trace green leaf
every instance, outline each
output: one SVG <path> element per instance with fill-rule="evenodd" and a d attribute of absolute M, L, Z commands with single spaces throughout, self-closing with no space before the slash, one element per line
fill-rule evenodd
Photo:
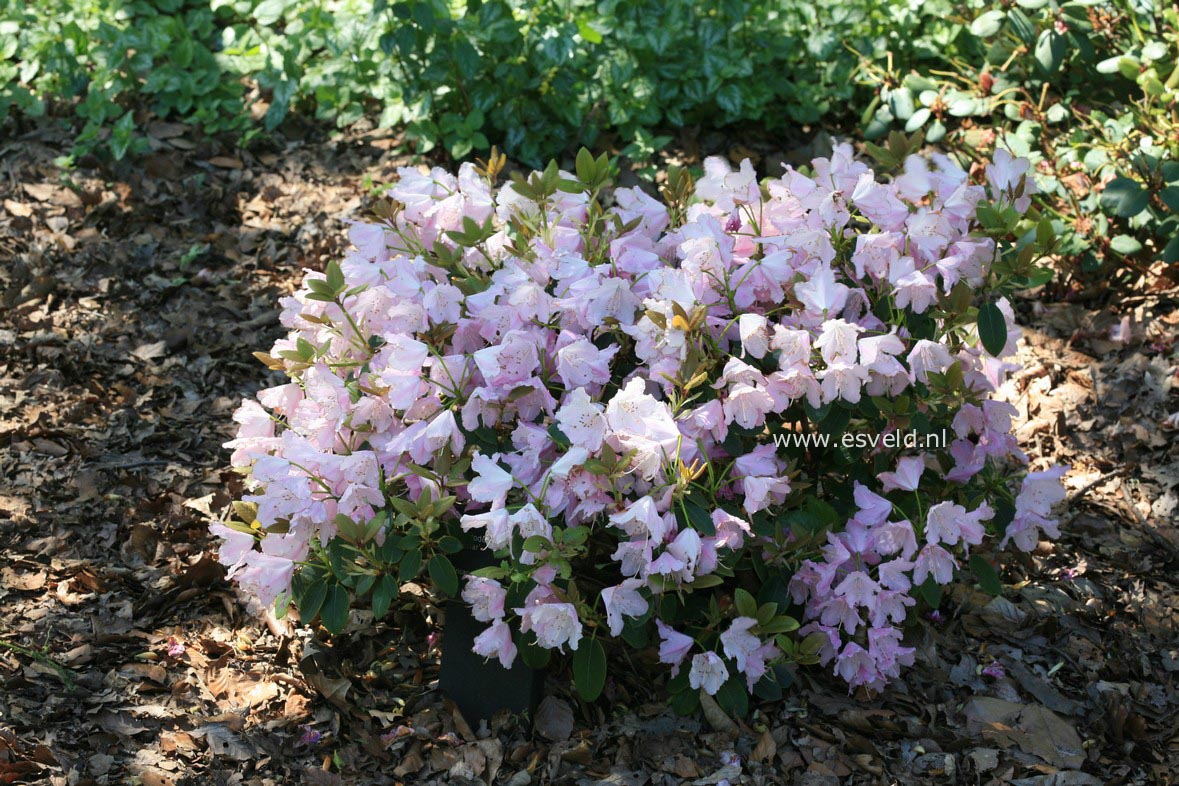
<path fill-rule="evenodd" d="M 530 668 L 535 669 L 542 669 L 547 666 L 551 658 L 551 650 L 539 646 L 533 641 L 526 639 L 518 644 L 518 651 L 524 664 Z"/>
<path fill-rule="evenodd" d="M 715 698 L 721 709 L 730 714 L 742 717 L 748 714 L 749 706 L 749 696 L 742 676 L 734 675 L 727 680 L 718 691 Z"/>
<path fill-rule="evenodd" d="M 754 686 L 754 694 L 759 698 L 766 701 L 780 701 L 783 697 L 784 693 L 782 687 L 777 681 L 773 672 L 767 672 Z"/>
<path fill-rule="evenodd" d="M 320 612 L 328 592 L 328 583 L 320 577 L 309 583 L 303 593 L 295 599 L 298 608 L 302 619 L 309 622 Z"/>
<path fill-rule="evenodd" d="M 435 554 L 429 561 L 428 571 L 433 582 L 438 589 L 448 596 L 454 596 L 458 594 L 459 586 L 459 581 L 457 573 L 451 561 L 445 556 L 441 554 Z"/>
<path fill-rule="evenodd" d="M 708 510 L 689 496 L 683 500 L 684 512 L 691 527 L 703 536 L 710 536 L 715 534 L 715 525 Z"/>
<path fill-rule="evenodd" d="M 445 535 L 438 542 L 438 546 L 440 550 L 448 554 L 453 554 L 463 550 L 462 542 L 457 538 L 450 535 Z"/>
<path fill-rule="evenodd" d="M 931 608 L 936 609 L 939 607 L 942 599 L 942 588 L 931 575 L 923 583 L 916 588 L 916 592 Z"/>
<path fill-rule="evenodd" d="M 420 549 L 413 549 L 406 552 L 400 562 L 398 572 L 398 579 L 400 583 L 405 583 L 411 581 L 416 578 L 420 570 L 422 563 L 422 555 Z"/>
<path fill-rule="evenodd" d="M 522 545 L 522 550 L 532 553 L 539 553 L 546 550 L 550 547 L 551 542 L 547 537 L 540 535 L 532 535 L 525 539 Z"/>
<path fill-rule="evenodd" d="M 587 42 L 593 44 L 600 44 L 604 41 L 602 34 L 592 27 L 588 21 L 584 19 L 578 19 L 577 23 L 578 29 L 578 34 Z"/>
<path fill-rule="evenodd" d="M 1138 182 L 1120 175 L 1107 185 L 1102 193 L 1100 202 L 1103 209 L 1123 218 L 1129 218 L 1137 215 L 1147 208 L 1149 201 L 1149 194 Z"/>
<path fill-rule="evenodd" d="M 387 614 L 393 599 L 398 595 L 399 587 L 395 578 L 389 574 L 384 574 L 377 582 L 373 590 L 372 603 L 374 618 L 379 621 Z"/>
<path fill-rule="evenodd" d="M 638 623 L 633 620 L 627 620 L 627 621 L 620 636 L 634 649 L 643 649 L 647 646 L 649 638 L 648 625 L 645 623 Z"/>
<path fill-rule="evenodd" d="M 595 173 L 595 161 L 588 148 L 582 147 L 577 154 L 575 161 L 575 169 L 579 180 L 584 184 L 590 184 L 594 177 Z"/>
<path fill-rule="evenodd" d="M 970 27 L 970 32 L 979 37 L 984 38 L 990 37 L 998 33 L 1006 17 L 1005 11 L 999 10 L 991 10 L 982 14 L 973 21 Z"/>
<path fill-rule="evenodd" d="M 908 120 L 905 126 L 905 131 L 911 133 L 923 127 L 931 116 L 931 109 L 923 107 L 914 112 Z"/>
<path fill-rule="evenodd" d="M 1159 191 L 1159 195 L 1164 204 L 1172 211 L 1179 212 L 1179 185 L 1169 185 L 1164 187 Z"/>
<path fill-rule="evenodd" d="M 1110 242 L 1110 248 L 1114 251 L 1124 256 L 1133 255 L 1142 249 L 1142 244 L 1135 238 L 1129 235 L 1122 235 L 1114 236 Z"/>
<path fill-rule="evenodd" d="M 995 303 L 988 303 L 980 307 L 978 319 L 978 332 L 984 348 L 988 353 L 995 357 L 1000 355 L 1007 342 L 1007 327 L 1004 315 Z"/>
<path fill-rule="evenodd" d="M 134 120 L 132 112 L 128 110 L 114 125 L 111 137 L 111 145 L 113 154 L 116 160 L 120 160 L 124 157 L 134 138 Z"/>
<path fill-rule="evenodd" d="M 350 599 L 348 591 L 340 584 L 333 584 L 328 590 L 320 612 L 322 625 L 332 634 L 338 634 L 342 632 L 347 622 Z"/>
<path fill-rule="evenodd" d="M 1162 251 L 1159 258 L 1168 264 L 1172 263 L 1179 262 L 1179 235 L 1175 235 L 1167 244 Z"/>
<path fill-rule="evenodd" d="M 737 612 L 740 616 L 745 617 L 756 618 L 758 609 L 757 603 L 754 597 L 746 590 L 739 588 L 734 591 L 734 600 Z"/>
<path fill-rule="evenodd" d="M 684 717 L 692 715 L 698 711 L 700 707 L 700 702 L 699 695 L 696 691 L 686 690 L 675 694 L 670 699 L 669 704 L 672 710 L 679 716 Z"/>
<path fill-rule="evenodd" d="M 1050 29 L 1042 32 L 1037 41 L 1035 49 L 1035 59 L 1046 74 L 1054 74 L 1061 66 L 1067 53 L 1067 40 L 1065 36 L 1061 35 L 1054 30 Z"/>
<path fill-rule="evenodd" d="M 346 284 L 343 272 L 338 262 L 333 260 L 329 262 L 326 268 L 326 282 L 332 293 L 335 294 L 344 290 Z"/>
<path fill-rule="evenodd" d="M 994 567 L 979 554 L 975 554 L 970 557 L 969 564 L 971 570 L 978 580 L 980 586 L 984 591 L 993 596 L 999 596 L 1002 592 L 1002 587 L 1000 579 Z"/>
<path fill-rule="evenodd" d="M 604 688 L 607 671 L 606 658 L 604 650 L 597 638 L 582 642 L 573 655 L 573 673 L 576 690 L 583 700 L 591 702 L 598 698 Z"/>

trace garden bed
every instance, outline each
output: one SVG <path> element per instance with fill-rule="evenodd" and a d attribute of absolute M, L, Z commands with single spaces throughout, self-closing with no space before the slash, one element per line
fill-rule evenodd
<path fill-rule="evenodd" d="M 280 335 L 275 300 L 293 290 L 303 267 L 320 268 L 343 251 L 347 218 L 363 216 L 373 183 L 387 182 L 404 159 L 387 136 L 311 141 L 256 158 L 185 150 L 183 133 L 160 126 L 158 151 L 132 172 L 61 174 L 52 164 L 70 140 L 37 134 L 4 147 L 0 249 L 3 294 L 0 441 L 3 445 L 0 538 L 7 556 L 0 587 L 6 602 L 0 627 L 0 778 L 19 782 L 184 784 L 305 782 L 700 783 L 994 782 L 1059 783 L 1165 783 L 1179 767 L 1179 720 L 1178 458 L 1175 445 L 1175 293 L 1138 293 L 1119 311 L 1092 312 L 1067 304 L 1022 304 L 1021 371 L 1008 390 L 1020 413 L 1019 438 L 1038 469 L 1050 462 L 1072 464 L 1060 541 L 1008 570 L 1002 599 L 963 589 L 950 596 L 919 645 L 917 664 L 877 698 L 854 696 L 826 670 L 806 669 L 781 702 L 763 704 L 741 724 L 716 716 L 676 719 L 653 686 L 619 680 L 607 685 L 608 701 L 585 706 L 561 679 L 553 679 L 535 726 L 505 720 L 483 733 L 466 725 L 435 692 L 439 653 L 432 631 L 405 614 L 327 642 L 243 606 L 216 561 L 203 518 L 241 492 L 220 444 L 231 435 L 231 412 L 263 375 L 251 353 Z"/>

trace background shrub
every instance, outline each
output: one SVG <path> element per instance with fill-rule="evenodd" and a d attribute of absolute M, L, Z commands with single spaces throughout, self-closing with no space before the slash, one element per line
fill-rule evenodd
<path fill-rule="evenodd" d="M 1179 180 L 1177 104 L 1179 97 L 1176 38 L 1179 11 L 1148 0 L 1128 2 L 1021 0 L 1015 3 L 988 3 L 930 26 L 930 35 L 945 39 L 948 45 L 919 61 L 896 57 L 866 65 L 862 73 L 878 94 L 863 117 L 867 136 L 879 136 L 889 129 L 924 130 L 928 141 L 972 153 L 999 145 L 1033 161 L 1044 205 L 1056 216 L 1056 231 L 1064 238 L 1063 254 L 1076 261 L 1071 270 L 1082 282 L 1106 285 L 1113 279 L 1128 283 L 1160 262 L 1170 266 L 1179 260 Z"/>
<path fill-rule="evenodd" d="M 571 2 L 495 0 L 458 5 L 437 0 L 165 0 L 156 3 L 107 0 L 74 3 L 57 1 L 6 7 L 0 18 L 3 88 L 0 117 L 14 108 L 33 116 L 54 105 L 72 109 L 81 128 L 78 148 L 88 152 L 101 142 L 117 159 L 137 149 L 135 112 L 194 123 L 210 133 L 273 130 L 295 107 L 344 126 L 370 114 L 382 128 L 405 123 L 423 153 L 439 145 L 457 159 L 495 143 L 531 165 L 610 133 L 637 155 L 667 143 L 658 130 L 696 124 L 712 128 L 741 123 L 771 130 L 852 117 L 853 96 L 870 94 L 853 79 L 861 54 L 874 59 L 890 51 L 915 64 L 931 60 L 949 34 L 938 21 L 952 6 L 943 2 L 924 3 L 916 10 L 868 0 L 804 2 L 575 0 Z M 259 130 L 248 118 L 242 93 L 252 81 L 270 103 Z"/>

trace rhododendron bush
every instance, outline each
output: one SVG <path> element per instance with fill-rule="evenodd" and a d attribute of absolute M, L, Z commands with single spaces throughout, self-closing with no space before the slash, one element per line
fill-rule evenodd
<path fill-rule="evenodd" d="M 407 581 L 462 599 L 486 626 L 473 648 L 487 658 L 542 666 L 553 650 L 570 654 L 576 688 L 591 700 L 603 689 L 614 641 L 642 650 L 667 667 L 674 707 L 691 712 L 702 688 L 731 710 L 745 707 L 748 693 L 778 697 L 794 663 L 821 662 L 854 687 L 879 689 L 915 658 L 905 633 L 956 579 L 999 591 L 992 546 L 1031 550 L 1040 538 L 1059 535 L 1050 508 L 1063 497 L 1059 469 L 1031 473 L 1010 431 L 1014 408 L 990 397 L 1009 373 L 1018 332 L 1005 293 L 1027 281 L 1039 249 L 1052 240 L 1045 221 L 1025 216 L 1033 187 L 1024 161 L 1003 154 L 973 178 L 946 157 L 899 156 L 903 171 L 884 183 L 844 145 L 830 156 L 759 183 L 751 166 L 709 159 L 697 183 L 683 170 L 668 172 L 660 201 L 637 189 L 609 189 L 609 161 L 579 154 L 575 174 L 551 167 L 497 187 L 499 162 L 450 172 L 402 169 L 377 222 L 352 226 L 353 252 L 282 301 L 282 322 L 291 332 L 261 358 L 289 379 L 241 405 L 232 461 L 248 475 L 248 494 L 214 530 L 224 541 L 220 555 L 242 587 L 336 633 L 345 626 L 350 605 L 362 603 L 382 617 Z M 873 440 L 849 445 L 842 436 L 904 434 L 924 440 Z M 804 434 L 828 436 L 828 443 L 782 440 Z"/>

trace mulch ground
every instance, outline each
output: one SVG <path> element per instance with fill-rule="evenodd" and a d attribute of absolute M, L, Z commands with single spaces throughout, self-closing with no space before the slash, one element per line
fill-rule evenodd
<path fill-rule="evenodd" d="M 718 717 L 679 719 L 668 712 L 657 686 L 611 682 L 606 700 L 587 707 L 556 673 L 535 723 L 510 717 L 473 729 L 437 694 L 436 614 L 412 594 L 384 622 L 357 616 L 349 632 L 334 641 L 243 604 L 217 564 L 205 523 L 241 489 L 222 449 L 237 401 L 268 380 L 252 354 L 278 336 L 276 299 L 292 290 L 303 267 L 318 268 L 344 250 L 346 219 L 363 217 L 373 189 L 407 161 L 393 139 L 359 133 L 292 143 L 252 156 L 189 140 L 181 126 L 149 127 L 155 150 L 139 167 L 62 171 L 52 161 L 69 147 L 63 136 L 39 131 L 0 146 L 0 574 L 0 783 L 88 784 L 468 783 L 653 784 L 785 783 L 1160 784 L 1179 782 L 1179 417 L 1176 335 L 1179 317 L 1173 293 L 1138 293 L 1100 312 L 1069 303 L 1023 303 L 1025 368 L 1007 390 L 1021 412 L 1019 436 L 1035 464 L 1071 463 L 1063 538 L 1007 568 L 1002 598 L 959 589 L 915 636 L 919 663 L 881 697 L 852 696 L 823 670 L 803 670 L 783 701 L 763 704 L 739 724 Z"/>

